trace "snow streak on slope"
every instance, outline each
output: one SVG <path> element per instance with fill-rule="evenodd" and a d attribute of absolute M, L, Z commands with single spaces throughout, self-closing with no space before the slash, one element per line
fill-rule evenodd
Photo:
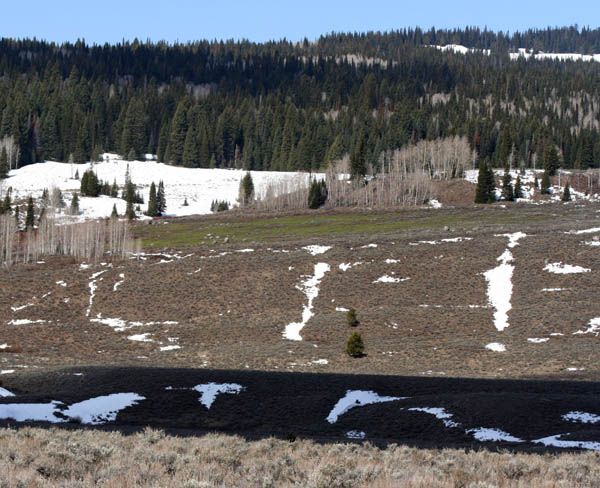
<path fill-rule="evenodd" d="M 337 422 L 338 418 L 353 408 L 372 404 L 381 403 L 406 399 L 408 397 L 403 397 L 381 396 L 375 392 L 371 391 L 357 390 L 347 390 L 346 394 L 336 403 L 326 419 L 331 424 Z"/>
<path fill-rule="evenodd" d="M 167 165 L 153 161 L 125 161 L 113 154 L 105 154 L 103 162 L 93 164 L 94 170 L 100 179 L 112 184 L 115 179 L 120 188 L 124 185 L 128 165 L 132 180 L 137 185 L 147 202 L 151 182 L 164 181 L 167 206 L 167 214 L 179 216 L 210 213 L 211 202 L 215 200 L 225 200 L 234 205 L 238 197 L 239 183 L 246 172 L 242 170 L 196 168 L 186 168 Z M 33 164 L 10 172 L 10 177 L 2 183 L 6 187 L 12 186 L 15 198 L 24 198 L 30 195 L 38 199 L 45 188 L 49 189 L 54 186 L 66 193 L 66 204 L 70 201 L 70 193 L 79 192 L 81 181 L 73 178 L 77 170 L 81 177 L 91 164 L 73 165 L 51 161 L 43 163 Z M 114 203 L 120 215 L 125 214 L 126 202 L 118 198 L 102 197 L 96 198 L 80 197 L 80 208 L 83 218 L 94 218 L 109 217 Z M 306 182 L 310 178 L 308 173 L 261 171 L 251 171 L 257 196 L 261 196 L 270 183 L 280 183 L 284 186 L 291 186 L 296 182 Z M 188 202 L 188 206 L 183 205 L 185 198 Z"/>
<path fill-rule="evenodd" d="M 302 322 L 294 322 L 287 325 L 283 333 L 284 338 L 289 340 L 300 341 L 302 340 L 300 332 L 308 322 L 314 315 L 313 308 L 313 303 L 319 294 L 321 281 L 327 272 L 330 271 L 330 265 L 326 263 L 317 263 L 314 268 L 314 275 L 310 277 L 299 285 L 296 288 L 304 293 L 308 300 L 303 309 L 302 318 Z"/>
<path fill-rule="evenodd" d="M 511 305 L 512 289 L 512 277 L 514 269 L 512 252 L 509 250 L 518 245 L 518 241 L 527 235 L 521 232 L 502 235 L 509 239 L 508 247 L 498 259 L 502 264 L 484 273 L 485 278 L 488 283 L 488 287 L 487 294 L 489 303 L 495 308 L 494 319 L 494 325 L 498 331 L 502 331 L 509 326 L 508 317 L 508 313 L 512 307 Z"/>

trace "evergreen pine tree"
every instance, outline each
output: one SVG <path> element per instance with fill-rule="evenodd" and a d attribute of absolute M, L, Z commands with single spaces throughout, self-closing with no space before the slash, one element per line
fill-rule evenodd
<path fill-rule="evenodd" d="M 151 217 L 155 217 L 159 215 L 157 208 L 157 198 L 156 187 L 154 182 L 152 182 L 150 187 L 148 203 L 148 207 L 146 215 Z"/>
<path fill-rule="evenodd" d="M 547 172 L 549 176 L 554 176 L 560 165 L 559 159 L 556 147 L 553 143 L 548 143 L 544 151 L 544 166 L 545 172 Z"/>
<path fill-rule="evenodd" d="M 358 332 L 353 332 L 350 336 L 347 342 L 346 347 L 346 353 L 350 356 L 354 358 L 362 357 L 364 353 L 364 343 L 361 336 Z"/>
<path fill-rule="evenodd" d="M 252 177 L 250 173 L 251 172 L 247 172 L 240 182 L 239 197 L 240 205 L 243 207 L 250 205 L 254 199 L 254 186 Z"/>
<path fill-rule="evenodd" d="M 359 135 L 351 155 L 350 158 L 350 166 L 351 178 L 358 181 L 362 180 L 366 174 L 367 169 L 366 154 L 366 142 L 364 132 L 361 131 Z"/>
<path fill-rule="evenodd" d="M 18 205 L 15 205 L 15 221 L 18 229 L 20 226 L 20 209 Z"/>
<path fill-rule="evenodd" d="M 480 162 L 479 167 L 478 179 L 476 188 L 475 203 L 483 204 L 492 203 L 495 199 L 495 182 L 493 170 L 484 162 Z"/>
<path fill-rule="evenodd" d="M 111 218 L 114 219 L 118 218 L 118 212 L 116 206 L 116 204 L 113 204 L 113 206 L 111 214 Z"/>
<path fill-rule="evenodd" d="M 514 201 L 514 193 L 512 184 L 512 180 L 509 169 L 506 165 L 503 177 L 502 198 L 507 201 Z"/>
<path fill-rule="evenodd" d="M 2 205 L 3 213 L 10 213 L 11 211 L 11 198 L 10 189 L 6 192 Z"/>
<path fill-rule="evenodd" d="M 322 207 L 326 202 L 328 194 L 326 184 L 324 180 L 320 180 L 312 179 L 309 187 L 308 204 L 309 208 L 314 209 Z"/>
<path fill-rule="evenodd" d="M 160 216 L 164 215 L 167 209 L 166 199 L 164 185 L 162 179 L 159 183 L 157 192 L 156 197 L 156 205 L 157 215 Z"/>
<path fill-rule="evenodd" d="M 6 178 L 8 175 L 9 170 L 8 159 L 8 155 L 5 147 L 2 147 L 2 149 L 0 152 L 0 180 Z"/>
<path fill-rule="evenodd" d="M 541 182 L 541 193 L 544 194 L 550 194 L 551 192 L 551 181 L 550 176 L 548 171 L 544 171 L 543 176 Z"/>
<path fill-rule="evenodd" d="M 350 308 L 347 313 L 346 316 L 347 322 L 349 326 L 354 327 L 358 326 L 360 323 L 357 317 L 356 311 L 354 308 Z"/>
<path fill-rule="evenodd" d="M 561 200 L 564 202 L 568 202 L 571 201 L 571 196 L 570 185 L 568 181 L 565 185 Z"/>
<path fill-rule="evenodd" d="M 188 105 L 184 99 L 178 105 L 172 121 L 170 137 L 169 138 L 169 150 L 168 161 L 170 164 L 181 165 L 182 163 L 185 141 L 187 135 L 188 127 L 187 115 Z"/>
<path fill-rule="evenodd" d="M 34 205 L 32 196 L 29 196 L 26 210 L 26 214 L 25 225 L 26 229 L 33 229 L 34 227 L 35 218 L 34 213 Z"/>
<path fill-rule="evenodd" d="M 80 211 L 79 206 L 79 197 L 78 193 L 74 193 L 71 202 L 70 207 L 70 211 L 71 215 L 78 215 Z"/>
<path fill-rule="evenodd" d="M 514 197 L 515 199 L 519 199 L 524 198 L 524 196 L 521 179 L 520 175 L 517 177 L 514 189 Z"/>

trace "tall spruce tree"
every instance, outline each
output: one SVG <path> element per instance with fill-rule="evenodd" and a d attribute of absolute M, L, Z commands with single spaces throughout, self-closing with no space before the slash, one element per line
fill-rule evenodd
<path fill-rule="evenodd" d="M 515 197 L 514 196 L 514 192 L 512 184 L 512 178 L 510 174 L 508 164 L 505 168 L 504 175 L 503 174 L 502 198 L 507 201 L 514 201 Z"/>
<path fill-rule="evenodd" d="M 243 207 L 249 206 L 253 202 L 254 198 L 254 185 L 252 177 L 248 171 L 240 181 L 239 197 L 240 205 Z"/>
<path fill-rule="evenodd" d="M 27 204 L 26 211 L 25 226 L 26 230 L 32 230 L 34 227 L 35 218 L 34 213 L 34 205 L 32 196 L 29 196 Z"/>
<path fill-rule="evenodd" d="M 9 170 L 8 169 L 8 155 L 5 147 L 2 147 L 1 151 L 0 152 L 0 180 L 6 178 L 8 175 Z"/>
<path fill-rule="evenodd" d="M 350 157 L 350 166 L 351 178 L 357 181 L 361 181 L 366 174 L 367 170 L 366 142 L 364 133 L 362 130 L 358 137 Z"/>
<path fill-rule="evenodd" d="M 571 201 L 571 196 L 570 185 L 568 181 L 565 185 L 563 193 L 561 199 L 563 202 L 567 202 Z"/>
<path fill-rule="evenodd" d="M 548 143 L 544 151 L 544 169 L 550 177 L 555 175 L 560 166 L 560 163 L 556 147 L 553 143 Z"/>
<path fill-rule="evenodd" d="M 163 181 L 161 180 L 159 183 L 156 198 L 156 205 L 157 215 L 160 216 L 164 215 L 167 209 L 165 190 Z"/>
<path fill-rule="evenodd" d="M 514 197 L 515 199 L 519 199 L 524 198 L 524 196 L 522 184 L 520 175 L 518 175 L 516 180 L 514 190 Z"/>
<path fill-rule="evenodd" d="M 146 214 L 151 217 L 155 217 L 159 215 L 157 205 L 157 196 L 156 187 L 154 182 L 152 182 L 150 187 L 148 203 L 148 206 Z"/>
<path fill-rule="evenodd" d="M 70 206 L 70 214 L 73 215 L 78 215 L 80 211 L 79 202 L 79 195 L 75 192 L 72 197 L 71 203 Z"/>
<path fill-rule="evenodd" d="M 551 194 L 552 185 L 551 182 L 550 176 L 548 171 L 544 171 L 541 182 L 541 185 L 540 190 L 542 194 Z"/>
<path fill-rule="evenodd" d="M 178 105 L 172 121 L 171 130 L 168 146 L 168 163 L 176 165 L 181 165 L 182 163 L 186 137 L 188 130 L 188 125 L 187 116 L 188 104 L 186 100 L 182 100 Z"/>

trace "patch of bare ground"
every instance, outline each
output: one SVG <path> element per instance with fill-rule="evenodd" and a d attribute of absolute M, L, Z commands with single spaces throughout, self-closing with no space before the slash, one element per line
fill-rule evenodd
<path fill-rule="evenodd" d="M 417 449 L 394 445 L 381 449 L 369 444 L 320 444 L 310 441 L 288 442 L 271 438 L 257 441 L 247 441 L 239 437 L 213 434 L 200 437 L 184 438 L 166 435 L 161 431 L 149 429 L 129 436 L 111 432 L 29 428 L 0 430 L 0 480 L 4 486 L 41 487 L 53 486 L 108 487 L 158 486 L 187 488 L 233 486 L 256 487 L 303 487 L 447 488 L 459 486 L 472 487 L 595 487 L 600 476 L 600 458 L 598 453 L 588 453 L 551 455 L 499 453 L 479 451 Z"/>
<path fill-rule="evenodd" d="M 600 340 L 595 333 L 580 334 L 600 312 L 597 292 L 600 274 L 598 248 L 584 244 L 595 236 L 566 233 L 570 230 L 599 226 L 598 205 L 554 205 L 540 207 L 517 205 L 505 208 L 426 209 L 397 212 L 322 212 L 272 217 L 237 214 L 184 219 L 140 228 L 147 241 L 152 235 L 176 240 L 210 224 L 209 236 L 183 247 L 169 249 L 166 255 L 116 261 L 111 265 L 93 264 L 84 269 L 70 259 L 46 259 L 44 264 L 20 265 L 0 272 L 0 344 L 6 343 L 12 352 L 0 349 L 0 371 L 82 364 L 151 365 L 237 369 L 481 377 L 599 379 Z M 509 327 L 501 332 L 495 329 L 484 273 L 496 266 L 509 241 L 498 234 L 521 231 L 527 234 L 512 251 L 514 259 Z M 313 302 L 313 315 L 301 331 L 303 341 L 287 341 L 282 335 L 288 323 L 300 321 L 307 298 L 299 286 L 314 273 L 315 264 L 322 262 L 331 267 L 320 282 L 318 295 Z M 345 314 L 335 309 L 356 308 L 367 355 L 355 361 L 344 354 L 345 343 L 352 330 L 346 325 Z M 589 273 L 560 275 L 543 271 L 546 263 L 563 262 L 591 269 Z M 314 244 L 332 247 L 322 254 L 312 255 L 303 247 Z M 506 345 L 506 351 L 498 354 L 484 347 L 493 341 Z M 393 282 L 377 282 L 386 275 Z M 339 266 L 350 263 L 352 267 L 343 271 Z"/>

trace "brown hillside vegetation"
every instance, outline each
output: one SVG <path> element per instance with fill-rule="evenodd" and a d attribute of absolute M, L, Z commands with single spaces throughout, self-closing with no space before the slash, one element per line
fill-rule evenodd
<path fill-rule="evenodd" d="M 383 450 L 368 444 L 319 444 L 309 441 L 290 442 L 273 439 L 248 441 L 236 436 L 215 435 L 187 438 L 174 437 L 157 430 L 148 430 L 130 435 L 98 431 L 23 428 L 18 430 L 0 429 L 0 482 L 2 486 L 41 487 L 59 486 L 82 487 L 168 487 L 205 488 L 228 486 L 261 487 L 283 487 L 302 486 L 307 488 L 354 487 L 393 488 L 515 487 L 552 488 L 595 487 L 600 476 L 600 456 L 596 453 L 550 455 L 495 453 L 486 451 L 426 450 L 392 445 Z"/>

